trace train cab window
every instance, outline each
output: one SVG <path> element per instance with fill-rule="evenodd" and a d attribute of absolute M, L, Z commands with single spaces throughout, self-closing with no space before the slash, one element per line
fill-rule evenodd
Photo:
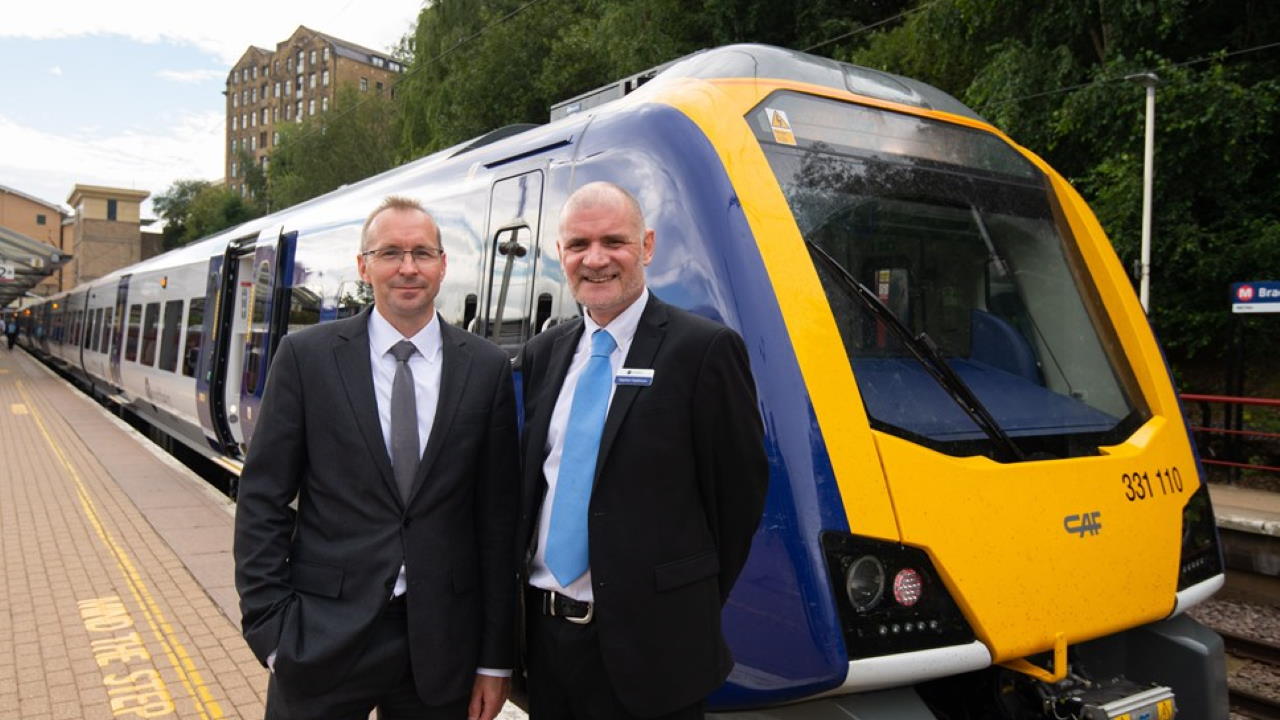
<path fill-rule="evenodd" d="M 1098 453 L 1097 447 L 1122 441 L 1150 414 L 1047 177 L 997 135 L 936 121 L 798 93 L 780 92 L 769 97 L 747 116 L 795 218 L 829 302 L 872 426 L 953 455 L 985 454 L 995 444 L 957 397 L 957 383 L 967 387 L 1025 456 L 1071 457 Z M 930 373 L 930 363 L 945 363 L 956 376 L 946 380 Z M 890 313 L 876 310 L 867 295 L 877 297 Z M 938 358 L 920 361 L 933 348 Z"/>
<path fill-rule="evenodd" d="M 173 373 L 176 369 L 181 337 L 180 332 L 183 304 L 183 300 L 172 300 L 165 303 L 160 348 L 159 369 Z"/>
<path fill-rule="evenodd" d="M 156 357 L 156 349 L 158 338 L 158 329 L 160 310 L 160 306 L 158 302 L 146 304 L 142 329 L 141 342 L 140 363 L 147 366 L 154 366 Z"/>
<path fill-rule="evenodd" d="M 198 297 L 190 299 L 186 325 L 186 344 L 183 352 L 182 375 L 189 377 L 195 376 L 203 335 L 205 298 Z"/>
<path fill-rule="evenodd" d="M 142 308 L 138 305 L 131 305 L 129 311 L 127 328 L 126 351 L 126 359 L 130 361 L 137 361 L 138 355 L 140 325 L 142 317 Z"/>

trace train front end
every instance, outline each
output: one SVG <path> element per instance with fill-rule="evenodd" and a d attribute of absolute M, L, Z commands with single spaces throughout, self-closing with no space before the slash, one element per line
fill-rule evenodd
<path fill-rule="evenodd" d="M 734 65 L 725 58 L 666 81 L 660 97 L 692 119 L 716 147 L 759 251 L 809 403 L 799 410 L 771 407 L 769 387 L 761 393 L 784 489 L 775 488 L 752 557 L 725 615 L 738 667 L 713 704 L 729 707 L 910 688 L 900 702 L 941 717 L 1226 717 L 1221 647 L 1214 635 L 1180 613 L 1222 586 L 1221 558 L 1207 492 L 1165 363 L 1132 288 L 1102 229 L 1079 195 L 1053 170 L 950 98 L 919 83 L 784 51 L 750 48 L 754 77 L 708 77 Z M 784 424 L 810 430 L 809 457 L 788 457 Z"/>

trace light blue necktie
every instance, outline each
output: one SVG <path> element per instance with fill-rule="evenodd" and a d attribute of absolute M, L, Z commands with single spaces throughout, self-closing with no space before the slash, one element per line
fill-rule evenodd
<path fill-rule="evenodd" d="M 612 382 L 609 356 L 617 345 L 608 331 L 601 329 L 593 333 L 591 355 L 576 384 L 567 425 L 554 496 L 545 556 L 547 567 L 561 586 L 566 587 L 588 570 L 588 510 L 601 437 L 607 413 Z"/>

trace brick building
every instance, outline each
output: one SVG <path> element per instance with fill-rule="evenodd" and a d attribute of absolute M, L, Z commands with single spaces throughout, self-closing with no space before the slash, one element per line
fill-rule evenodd
<path fill-rule="evenodd" d="M 64 247 L 63 236 L 64 220 L 70 220 L 62 207 L 0 184 L 0 226 L 24 237 L 50 246 L 60 252 L 71 253 Z M 38 283 L 31 291 L 43 297 L 60 291 L 60 279 L 57 273 L 53 273 Z"/>
<path fill-rule="evenodd" d="M 63 248 L 74 257 L 62 269 L 62 288 L 68 289 L 103 276 L 118 268 L 138 262 L 156 253 L 157 248 L 148 248 L 144 251 L 140 220 L 140 204 L 151 194 L 147 191 L 77 184 L 66 201 L 75 211 L 64 234 Z"/>
<path fill-rule="evenodd" d="M 278 143 L 281 123 L 301 123 L 305 118 L 329 111 L 339 87 L 350 86 L 361 92 L 391 93 L 394 82 L 405 67 L 390 56 L 300 25 L 289 38 L 277 44 L 274 51 L 250 46 L 229 73 L 226 86 L 226 144 L 225 183 L 232 190 L 245 194 L 244 169 L 239 166 L 239 151 L 244 150 L 259 167 L 266 169 L 271 149 Z"/>

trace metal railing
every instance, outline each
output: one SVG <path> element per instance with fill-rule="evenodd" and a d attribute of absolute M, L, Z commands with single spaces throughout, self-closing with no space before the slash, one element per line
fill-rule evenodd
<path fill-rule="evenodd" d="M 1196 439 L 1202 464 L 1227 468 L 1233 480 L 1244 470 L 1280 474 L 1280 432 L 1245 427 L 1245 407 L 1271 408 L 1276 411 L 1277 422 L 1280 422 L 1280 399 L 1185 393 L 1179 396 L 1183 403 L 1189 426 Z M 1190 411 L 1193 403 L 1199 410 L 1199 423 Z M 1220 412 L 1214 413 L 1214 406 L 1220 406 Z M 1222 442 L 1213 442 L 1218 437 L 1222 438 Z"/>

